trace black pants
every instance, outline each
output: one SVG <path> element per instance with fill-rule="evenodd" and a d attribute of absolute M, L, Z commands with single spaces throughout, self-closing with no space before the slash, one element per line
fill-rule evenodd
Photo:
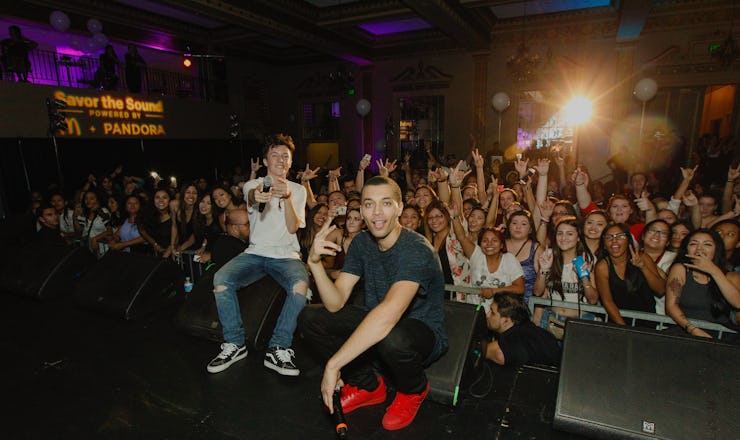
<path fill-rule="evenodd" d="M 402 318 L 386 337 L 342 369 L 342 378 L 345 382 L 363 389 L 374 390 L 378 384 L 373 368 L 373 362 L 378 360 L 393 382 L 398 391 L 408 394 L 414 394 L 422 392 L 426 386 L 427 380 L 424 371 L 424 361 L 431 355 L 435 342 L 435 335 L 427 325 L 416 319 Z M 357 306 L 347 305 L 334 314 L 321 307 L 305 307 L 298 319 L 298 329 L 326 361 L 341 347 L 368 313 Z"/>

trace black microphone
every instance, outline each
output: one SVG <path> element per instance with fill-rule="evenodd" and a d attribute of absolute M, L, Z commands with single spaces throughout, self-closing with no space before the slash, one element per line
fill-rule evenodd
<path fill-rule="evenodd" d="M 263 182 L 263 187 L 262 192 L 269 192 L 271 188 L 272 183 L 272 179 L 269 175 L 264 177 Z M 265 202 L 261 202 L 259 204 L 258 210 L 261 214 L 262 213 L 265 207 Z"/>
<path fill-rule="evenodd" d="M 335 428 L 338 439 L 339 438 L 345 439 L 348 438 L 348 426 L 346 422 L 341 403 L 341 392 L 338 388 L 333 395 L 333 408 L 334 410 L 333 415 L 335 423 Z"/>

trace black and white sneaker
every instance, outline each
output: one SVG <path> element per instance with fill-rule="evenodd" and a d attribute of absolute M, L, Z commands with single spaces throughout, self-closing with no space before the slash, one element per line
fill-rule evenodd
<path fill-rule="evenodd" d="M 248 352 L 245 345 L 239 346 L 233 343 L 224 343 L 220 345 L 221 349 L 221 353 L 207 365 L 207 371 L 211 373 L 217 373 L 225 370 L 231 366 L 234 363 L 246 357 Z"/>
<path fill-rule="evenodd" d="M 290 348 L 286 349 L 278 346 L 268 348 L 264 360 L 264 366 L 277 372 L 282 375 L 291 376 L 297 376 L 300 374 L 300 370 L 295 366 L 294 362 L 295 352 Z"/>

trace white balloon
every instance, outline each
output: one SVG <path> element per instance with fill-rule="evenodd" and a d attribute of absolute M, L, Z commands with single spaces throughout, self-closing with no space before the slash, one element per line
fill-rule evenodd
<path fill-rule="evenodd" d="M 500 112 L 504 111 L 510 106 L 511 102 L 510 98 L 508 94 L 504 92 L 498 92 L 493 96 L 492 100 L 492 104 L 493 108 Z"/>
<path fill-rule="evenodd" d="M 640 101 L 645 102 L 653 98 L 657 92 L 658 87 L 656 82 L 651 78 L 644 78 L 636 83 L 633 91 L 633 95 Z"/>
<path fill-rule="evenodd" d="M 106 35 L 102 33 L 96 33 L 92 36 L 92 40 L 97 48 L 101 49 L 105 47 L 108 43 L 108 39 Z"/>
<path fill-rule="evenodd" d="M 58 10 L 51 12 L 49 17 L 50 25 L 56 30 L 60 32 L 65 32 L 69 29 L 70 25 L 70 19 L 67 14 L 61 11 Z"/>
<path fill-rule="evenodd" d="M 370 112 L 371 108 L 371 104 L 368 100 L 363 98 L 358 101 L 356 105 L 356 110 L 358 114 L 364 117 L 365 116 Z"/>
<path fill-rule="evenodd" d="M 98 20 L 94 18 L 91 18 L 87 20 L 87 28 L 90 32 L 94 34 L 99 33 L 102 31 L 103 27 L 102 23 Z"/>

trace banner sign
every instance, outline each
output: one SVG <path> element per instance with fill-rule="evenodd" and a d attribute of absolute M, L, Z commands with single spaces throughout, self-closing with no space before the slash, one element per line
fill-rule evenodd
<path fill-rule="evenodd" d="M 86 137 L 90 136 L 101 137 L 162 137 L 167 135 L 165 106 L 162 99 L 152 100 L 137 96 L 106 94 L 86 94 L 82 91 L 78 92 L 68 90 L 54 90 L 54 98 L 66 103 L 67 107 L 58 111 L 66 116 L 68 130 L 58 135 L 69 137 Z"/>

